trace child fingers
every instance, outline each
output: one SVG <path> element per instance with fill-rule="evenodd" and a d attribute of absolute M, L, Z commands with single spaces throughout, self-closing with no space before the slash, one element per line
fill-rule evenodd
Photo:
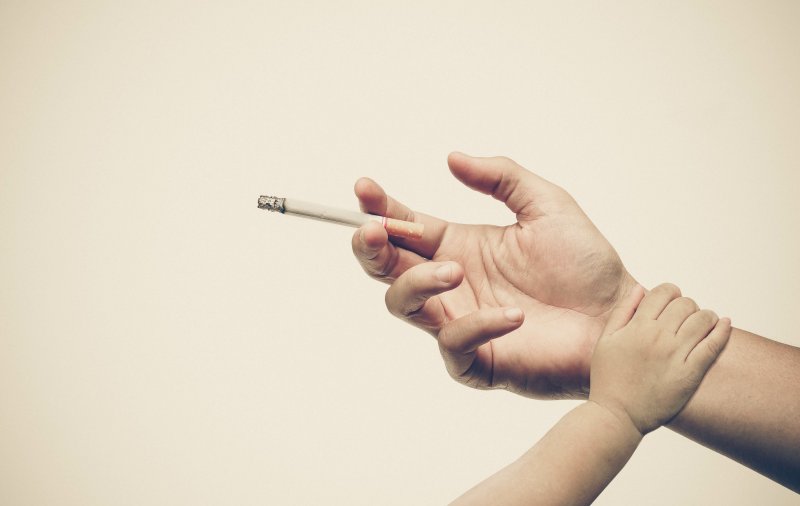
<path fill-rule="evenodd" d="M 679 297 L 670 302 L 657 319 L 664 329 L 673 333 L 677 332 L 688 318 L 699 310 L 695 301 L 687 297 Z"/>
<path fill-rule="evenodd" d="M 707 309 L 696 312 L 686 318 L 676 333 L 678 339 L 684 352 L 683 356 L 686 358 L 689 354 L 714 328 L 719 319 L 715 312 Z"/>
<path fill-rule="evenodd" d="M 636 285 L 627 294 L 622 297 L 612 311 L 607 321 L 603 334 L 610 334 L 624 327 L 631 319 L 644 296 L 644 288 L 640 285 Z"/>
<path fill-rule="evenodd" d="M 697 369 L 697 371 L 703 374 L 707 371 L 725 347 L 729 339 L 731 332 L 731 322 L 729 318 L 722 318 L 717 321 L 716 324 L 707 336 L 699 341 L 689 354 L 686 360 L 689 364 Z"/>
<path fill-rule="evenodd" d="M 668 305 L 673 300 L 681 296 L 680 288 L 667 282 L 656 287 L 646 295 L 639 305 L 634 316 L 635 319 L 639 319 L 656 320 Z"/>

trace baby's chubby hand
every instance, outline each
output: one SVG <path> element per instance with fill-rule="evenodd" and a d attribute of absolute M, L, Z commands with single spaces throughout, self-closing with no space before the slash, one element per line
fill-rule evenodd
<path fill-rule="evenodd" d="M 626 423 L 629 419 L 642 436 L 668 422 L 677 415 L 699 386 L 706 372 L 726 345 L 731 333 L 731 324 L 728 318 L 719 319 L 711 310 L 700 310 L 694 301 L 682 296 L 677 286 L 663 283 L 646 295 L 639 285 L 615 307 L 595 348 L 591 363 L 589 400 L 605 407 Z"/>

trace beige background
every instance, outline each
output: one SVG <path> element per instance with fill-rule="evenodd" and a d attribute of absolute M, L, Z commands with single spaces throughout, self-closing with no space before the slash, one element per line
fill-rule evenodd
<path fill-rule="evenodd" d="M 350 253 L 350 229 L 260 213 L 255 198 L 267 192 L 353 208 L 352 182 L 368 174 L 413 207 L 457 221 L 505 224 L 512 218 L 502 205 L 461 187 L 449 174 L 444 159 L 451 149 L 480 155 L 505 154 L 570 190 L 619 251 L 630 271 L 648 287 L 666 279 L 744 328 L 798 346 L 800 183 L 800 2 L 421 2 L 412 4 L 361 2 L 45 2 L 0 0 L 0 505 L 283 504 L 441 504 L 451 499 L 532 445 L 574 403 L 525 400 L 507 393 L 470 391 L 448 379 L 432 339 L 388 316 L 383 304 L 384 287 L 364 277 Z M 798 504 L 798 495 L 665 429 L 649 437 L 597 504 Z"/>

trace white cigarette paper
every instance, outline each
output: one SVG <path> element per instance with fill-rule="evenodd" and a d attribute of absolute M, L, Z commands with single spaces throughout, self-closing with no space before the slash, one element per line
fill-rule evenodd
<path fill-rule="evenodd" d="M 374 221 L 382 224 L 390 236 L 415 239 L 421 239 L 425 225 L 419 223 L 411 222 L 353 211 L 336 208 L 292 198 L 283 198 L 260 196 L 258 203 L 259 208 L 307 218 L 355 227 L 359 227 L 370 221 Z"/>

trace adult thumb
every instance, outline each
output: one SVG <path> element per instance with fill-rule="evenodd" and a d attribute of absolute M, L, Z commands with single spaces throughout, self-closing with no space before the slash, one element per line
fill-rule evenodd
<path fill-rule="evenodd" d="M 463 183 L 473 189 L 483 193 L 488 194 L 505 203 L 510 210 L 517 214 L 518 218 L 529 217 L 534 213 L 529 212 L 535 204 L 535 200 L 545 187 L 552 185 L 547 181 L 522 167 L 512 160 L 506 157 L 472 157 L 459 152 L 454 152 L 449 154 L 447 161 L 452 174 Z"/>

